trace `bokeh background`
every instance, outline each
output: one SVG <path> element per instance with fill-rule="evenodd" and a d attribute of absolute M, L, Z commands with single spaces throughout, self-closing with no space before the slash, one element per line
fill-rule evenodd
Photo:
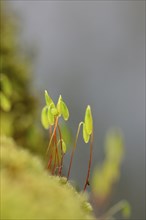
<path fill-rule="evenodd" d="M 94 145 L 94 151 L 92 168 L 101 161 L 104 155 L 103 148 L 105 132 L 112 126 L 121 127 L 125 138 L 125 157 L 121 172 L 121 178 L 115 190 L 112 200 L 113 204 L 123 198 L 127 199 L 130 203 L 132 207 L 132 214 L 131 219 L 145 219 L 145 114 L 145 1 L 40 1 L 16 1 L 12 0 L 8 2 L 10 3 L 21 19 L 22 28 L 21 33 L 23 39 L 23 43 L 35 48 L 36 54 L 34 65 L 35 69 L 33 84 L 34 88 L 42 94 L 42 107 L 43 105 L 43 93 L 46 88 L 52 97 L 57 100 L 59 94 L 61 94 L 69 107 L 71 116 L 68 123 L 71 127 L 74 135 L 77 128 L 78 122 L 82 120 L 85 108 L 87 104 L 91 105 L 94 117 L 95 136 Z M 82 147 L 82 141 L 80 148 L 75 156 L 71 176 L 82 187 L 84 173 L 86 173 L 88 156 L 88 148 Z M 68 158 L 65 163 L 68 164 Z"/>

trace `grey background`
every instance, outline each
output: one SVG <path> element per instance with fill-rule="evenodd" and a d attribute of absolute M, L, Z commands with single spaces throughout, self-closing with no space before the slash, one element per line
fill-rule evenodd
<path fill-rule="evenodd" d="M 91 104 L 94 117 L 95 134 L 93 162 L 92 169 L 96 163 L 102 161 L 103 153 L 103 142 L 105 134 L 108 128 L 112 126 L 116 126 L 121 128 L 125 137 L 125 147 L 126 153 L 124 162 L 122 168 L 120 181 L 116 189 L 116 192 L 112 202 L 113 204 L 123 198 L 128 199 L 132 206 L 132 219 L 140 220 L 145 218 L 145 1 L 40 1 L 11 1 L 12 5 L 20 15 L 22 19 L 23 37 L 32 45 L 37 45 L 37 56 L 35 68 L 35 78 L 34 85 L 43 94 L 44 89 L 47 89 L 52 97 L 56 100 L 61 93 L 69 107 L 71 116 L 68 123 L 72 128 L 75 135 L 78 122 L 82 120 L 85 108 L 87 104 Z M 81 145 L 75 158 L 71 177 L 75 180 L 82 186 L 84 177 L 84 173 L 87 168 L 88 150 L 80 141 Z M 67 158 L 66 164 L 69 162 Z"/>

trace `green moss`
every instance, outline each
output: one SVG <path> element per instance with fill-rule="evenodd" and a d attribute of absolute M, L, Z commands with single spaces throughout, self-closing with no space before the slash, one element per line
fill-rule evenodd
<path fill-rule="evenodd" d="M 10 6 L 6 1 L 0 2 L 0 9 L 1 7 L 0 20 L 1 20 L 0 25 L 1 40 L 0 47 L 0 103 L 1 125 L 0 134 L 13 137 L 19 146 L 23 146 L 36 154 L 43 155 L 45 151 L 45 147 L 47 144 L 44 135 L 37 119 L 38 118 L 39 104 L 38 94 L 32 89 L 33 75 L 32 76 L 33 71 L 32 58 L 30 49 L 26 47 L 28 46 L 22 47 L 25 42 L 21 42 L 20 33 L 20 18 L 14 14 Z M 31 94 L 35 92 L 35 95 Z"/>
<path fill-rule="evenodd" d="M 1 140 L 1 202 L 1 219 L 13 219 L 17 220 L 26 219 L 88 219 L 94 219 L 91 205 L 87 202 L 87 198 L 86 194 L 77 193 L 71 184 L 67 183 L 66 178 L 61 178 L 49 175 L 47 171 L 44 170 L 44 166 L 38 158 L 33 156 L 25 150 L 18 148 L 15 144 L 13 140 L 3 137 Z"/>

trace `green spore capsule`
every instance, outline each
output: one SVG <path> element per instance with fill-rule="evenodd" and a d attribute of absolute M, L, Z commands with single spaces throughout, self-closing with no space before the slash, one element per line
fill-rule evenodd
<path fill-rule="evenodd" d="M 51 107 L 51 111 L 52 115 L 57 116 L 58 114 L 57 108 L 56 107 L 53 107 L 52 109 Z"/>
<path fill-rule="evenodd" d="M 85 119 L 84 119 L 86 130 L 89 135 L 91 135 L 91 134 L 93 130 L 93 122 L 91 110 L 91 107 L 88 105 L 86 109 L 85 115 Z"/>
<path fill-rule="evenodd" d="M 83 123 L 83 138 L 85 143 L 88 143 L 89 141 L 90 136 L 87 132 L 86 130 L 85 123 Z"/>
<path fill-rule="evenodd" d="M 61 101 L 60 106 L 61 104 L 61 112 L 64 119 L 64 120 L 68 120 L 69 116 L 69 111 L 66 104 L 64 103 L 66 102 Z"/>
<path fill-rule="evenodd" d="M 41 122 L 44 128 L 47 129 L 49 128 L 49 123 L 48 116 L 47 112 L 48 114 L 48 107 L 46 106 L 42 109 L 41 116 Z"/>
<path fill-rule="evenodd" d="M 48 93 L 47 90 L 45 90 L 45 101 L 46 101 L 46 105 L 49 106 L 53 103 L 54 104 L 53 100 L 51 98 Z M 54 106 L 55 106 L 55 105 Z"/>
<path fill-rule="evenodd" d="M 65 155 L 67 149 L 66 146 L 65 142 L 62 140 L 62 150 Z"/>
<path fill-rule="evenodd" d="M 58 99 L 57 105 L 57 109 L 60 116 L 61 114 L 61 106 L 62 96 L 60 95 Z"/>
<path fill-rule="evenodd" d="M 49 123 L 50 125 L 54 125 L 54 115 L 52 113 L 51 108 L 48 108 L 47 114 Z"/>

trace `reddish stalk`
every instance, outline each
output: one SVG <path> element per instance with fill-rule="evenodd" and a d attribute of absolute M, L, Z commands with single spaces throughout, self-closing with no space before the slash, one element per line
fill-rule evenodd
<path fill-rule="evenodd" d="M 47 167 L 49 170 L 52 162 L 52 153 L 48 163 Z"/>
<path fill-rule="evenodd" d="M 86 189 L 87 185 L 89 185 L 89 181 L 90 171 L 92 159 L 93 143 L 93 133 L 92 131 L 90 142 L 90 154 L 88 166 L 88 170 L 86 179 L 84 187 L 84 192 Z"/>
<path fill-rule="evenodd" d="M 48 147 L 46 153 L 46 155 L 49 151 L 53 138 L 56 131 L 57 126 L 58 122 L 58 117 L 56 117 L 54 128 L 53 132 L 50 139 Z"/>
<path fill-rule="evenodd" d="M 49 138 L 51 138 L 52 132 L 52 126 L 50 126 L 49 129 Z M 50 150 L 49 148 L 48 152 L 49 154 L 49 150 Z M 47 156 L 47 155 L 46 154 L 46 156 Z"/>
<path fill-rule="evenodd" d="M 59 133 L 60 142 L 61 156 L 62 154 L 60 166 L 58 171 L 58 175 L 61 176 L 63 164 L 64 155 L 62 149 L 62 136 L 59 124 L 57 126 Z"/>
<path fill-rule="evenodd" d="M 50 126 L 49 129 L 49 138 L 51 138 L 52 132 L 52 126 Z"/>
<path fill-rule="evenodd" d="M 61 162 L 59 170 L 59 175 L 60 177 L 62 173 L 63 163 L 64 155 L 66 154 L 63 154 L 61 160 Z"/>
<path fill-rule="evenodd" d="M 62 154 L 62 136 L 59 124 L 57 124 L 57 126 L 59 133 L 60 144 L 61 152 Z"/>
<path fill-rule="evenodd" d="M 59 162 L 59 158 L 58 149 L 57 147 L 56 150 L 57 160 L 58 168 L 60 166 Z"/>
<path fill-rule="evenodd" d="M 78 128 L 75 141 L 71 155 L 71 157 L 68 171 L 67 180 L 69 179 L 70 173 L 71 168 L 74 154 L 76 147 L 79 134 L 81 126 L 83 123 L 84 122 L 80 122 Z"/>
<path fill-rule="evenodd" d="M 56 166 L 56 160 L 57 154 L 56 156 L 56 151 L 55 149 L 55 154 L 54 165 L 52 171 L 52 175 L 54 175 L 54 173 Z"/>
<path fill-rule="evenodd" d="M 52 174 L 53 176 L 56 166 L 56 158 L 57 154 L 56 156 L 57 142 L 57 138 L 56 131 L 55 129 L 53 140 L 54 138 L 54 146 L 55 144 L 54 149 L 55 147 L 53 154 L 54 152 L 54 165 L 52 169 Z"/>

